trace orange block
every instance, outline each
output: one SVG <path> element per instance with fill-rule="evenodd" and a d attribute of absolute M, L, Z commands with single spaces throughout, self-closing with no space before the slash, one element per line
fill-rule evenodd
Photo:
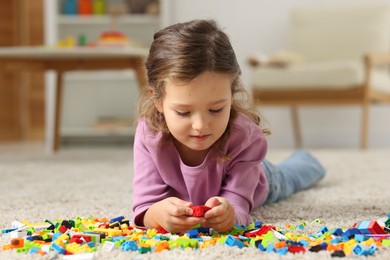
<path fill-rule="evenodd" d="M 12 245 L 8 244 L 9 245 L 3 245 L 2 247 L 2 251 L 11 250 L 13 249 Z"/>
<path fill-rule="evenodd" d="M 14 238 L 11 240 L 11 244 L 12 248 L 23 248 L 24 246 L 24 239 L 22 238 Z"/>
<path fill-rule="evenodd" d="M 282 248 L 286 247 L 286 241 L 279 241 L 281 242 L 276 242 L 274 245 L 276 249 Z"/>
<path fill-rule="evenodd" d="M 343 250 L 343 247 L 340 245 L 328 244 L 327 249 L 327 251 L 334 251 Z"/>
<path fill-rule="evenodd" d="M 155 252 L 160 252 L 164 250 L 169 250 L 169 243 L 166 241 L 162 241 L 164 242 L 159 243 L 156 247 L 154 251 Z"/>

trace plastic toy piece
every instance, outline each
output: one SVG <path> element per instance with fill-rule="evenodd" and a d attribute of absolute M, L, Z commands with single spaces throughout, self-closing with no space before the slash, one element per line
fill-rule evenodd
<path fill-rule="evenodd" d="M 377 222 L 378 221 L 371 221 L 370 224 L 369 224 L 367 229 L 369 230 L 371 234 L 386 234 L 386 233 L 383 229 Z"/>
<path fill-rule="evenodd" d="M 240 248 L 243 248 L 245 246 L 243 242 L 231 235 L 228 235 L 228 236 L 225 241 L 225 245 L 232 246 L 236 246 Z"/>
<path fill-rule="evenodd" d="M 306 249 L 302 246 L 289 246 L 288 248 L 288 252 L 295 254 L 298 253 L 305 253 L 306 251 Z"/>
<path fill-rule="evenodd" d="M 106 241 L 103 246 L 102 249 L 102 251 L 107 252 L 113 251 L 115 248 L 115 243 L 110 241 Z"/>
<path fill-rule="evenodd" d="M 206 206 L 200 205 L 198 206 L 191 206 L 191 207 L 193 211 L 193 212 L 192 216 L 195 217 L 203 217 L 207 211 L 208 211 L 212 208 Z"/>
<path fill-rule="evenodd" d="M 24 244 L 24 239 L 22 238 L 13 238 L 11 241 L 12 248 L 23 248 Z"/>
<path fill-rule="evenodd" d="M 123 251 L 134 251 L 140 254 L 151 252 L 158 252 L 180 248 L 184 250 L 194 249 L 195 250 L 202 249 L 219 244 L 238 248 L 253 247 L 261 251 L 283 255 L 310 252 L 328 251 L 332 257 L 357 256 L 368 256 L 372 255 L 383 246 L 390 246 L 390 234 L 380 234 L 384 231 L 383 221 L 376 221 L 366 220 L 358 222 L 346 230 L 339 228 L 328 230 L 324 227 L 313 234 L 303 234 L 295 235 L 288 231 L 297 225 L 287 224 L 280 228 L 274 226 L 251 223 L 247 226 L 235 224 L 232 230 L 227 233 L 220 233 L 210 228 L 194 227 L 185 233 L 175 234 L 161 234 L 167 232 L 161 229 L 143 229 L 127 225 L 128 220 L 115 219 L 99 219 L 91 217 L 83 219 L 79 217 L 75 220 L 58 220 L 55 224 L 46 221 L 47 230 L 36 231 L 35 227 L 41 228 L 43 223 L 15 223 L 22 228 L 9 232 L 11 239 L 10 244 L 1 246 L 1 250 L 13 250 L 19 253 L 44 255 L 50 253 L 62 254 L 61 259 L 92 259 L 94 251 L 100 250 L 107 253 L 119 249 Z M 20 238 L 21 233 L 26 234 Z M 60 230 L 65 231 L 64 235 Z"/>

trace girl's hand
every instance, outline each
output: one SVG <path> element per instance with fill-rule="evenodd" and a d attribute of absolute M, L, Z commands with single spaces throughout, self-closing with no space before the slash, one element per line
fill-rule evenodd
<path fill-rule="evenodd" d="M 146 212 L 144 218 L 144 223 L 145 227 L 150 228 L 155 228 L 162 227 L 167 231 L 171 233 L 175 233 L 184 232 L 190 229 L 201 222 L 201 218 L 192 217 L 193 210 L 189 207 L 192 205 L 191 202 L 188 202 L 175 197 L 171 197 L 153 204 Z"/>
<path fill-rule="evenodd" d="M 221 232 L 225 232 L 230 230 L 233 228 L 235 220 L 235 211 L 233 207 L 228 200 L 222 197 L 212 197 L 204 204 L 212 209 L 207 212 L 204 217 L 204 222 L 200 223 L 205 227 L 210 227 L 217 231 Z"/>

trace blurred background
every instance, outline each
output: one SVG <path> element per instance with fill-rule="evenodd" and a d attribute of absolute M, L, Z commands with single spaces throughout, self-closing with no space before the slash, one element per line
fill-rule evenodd
<path fill-rule="evenodd" d="M 200 18 L 214 18 L 230 37 L 242 70 L 242 79 L 247 89 L 251 91 L 254 69 L 248 63 L 248 58 L 255 53 L 269 56 L 282 51 L 291 50 L 291 30 L 290 15 L 293 8 L 300 7 L 320 7 L 324 5 L 355 5 L 359 3 L 371 3 L 371 0 L 247 0 L 243 1 L 229 0 L 142 0 L 115 1 L 111 0 L 80 1 L 72 0 L 16 0 L 12 1 L 2 1 L 0 11 L 0 47 L 25 45 L 64 48 L 95 48 L 99 45 L 108 43 L 101 36 L 108 32 L 119 31 L 126 36 L 125 45 L 148 48 L 152 40 L 153 35 L 158 29 L 174 23 Z M 70 72 L 65 76 L 61 131 L 62 147 L 99 144 L 118 145 L 130 145 L 133 133 L 132 122 L 138 89 L 133 71 L 101 71 L 97 72 Z M 21 87 L 21 79 L 19 73 L 0 71 L 0 145 L 15 142 L 35 142 L 43 145 L 47 138 L 48 122 L 55 82 L 51 73 L 30 73 Z M 303 146 L 307 148 L 358 148 L 359 144 L 362 107 L 352 106 L 308 106 L 299 109 Z M 294 148 L 294 138 L 289 107 L 258 107 L 273 134 L 269 138 L 271 148 Z M 390 147 L 390 105 L 373 105 L 370 110 L 368 144 L 368 148 L 381 148 Z M 123 44 L 123 39 L 114 44 Z M 379 1 L 390 4 L 390 0 Z"/>

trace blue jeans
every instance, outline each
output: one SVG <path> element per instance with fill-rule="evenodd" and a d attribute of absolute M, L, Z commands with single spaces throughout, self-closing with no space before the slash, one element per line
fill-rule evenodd
<path fill-rule="evenodd" d="M 286 198 L 297 192 L 308 188 L 324 177 L 325 173 L 325 169 L 311 154 L 304 150 L 298 150 L 289 157 L 277 165 L 275 165 L 266 160 L 263 161 L 263 164 L 269 184 L 269 192 L 264 204 L 270 204 Z"/>

